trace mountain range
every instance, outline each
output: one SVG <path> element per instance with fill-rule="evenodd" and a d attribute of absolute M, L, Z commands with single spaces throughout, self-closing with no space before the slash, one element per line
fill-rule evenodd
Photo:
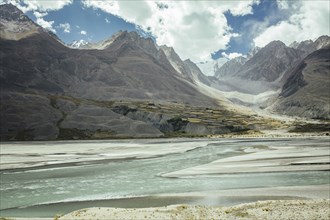
<path fill-rule="evenodd" d="M 314 41 L 310 40 L 299 43 L 296 42 L 288 46 L 279 41 L 274 41 L 262 48 L 258 48 L 254 55 L 249 57 L 238 57 L 229 61 L 215 71 L 215 76 L 213 86 L 221 90 L 226 97 L 234 101 L 249 105 L 261 106 L 273 110 L 271 112 L 302 117 L 329 119 L 329 108 L 330 96 L 328 88 L 329 68 L 328 64 L 330 59 L 330 40 L 329 36 L 322 36 Z M 299 106 L 299 111 L 288 110 L 287 106 L 293 105 L 294 100 L 305 99 L 304 104 Z M 308 89 L 313 84 L 318 85 L 322 89 Z M 238 93 L 235 97 L 231 96 L 232 91 Z M 284 99 L 288 101 L 289 97 L 292 102 L 283 102 Z M 246 98 L 251 96 L 249 95 L 253 95 L 252 99 Z M 325 101 L 320 104 L 319 99 Z M 310 106 L 314 106 L 312 111 Z"/>
<path fill-rule="evenodd" d="M 83 41 L 76 41 L 66 46 L 57 36 L 36 24 L 12 4 L 0 5 L 0 38 L 1 134 L 1 140 L 41 140 L 146 137 L 206 135 L 248 131 L 271 127 L 269 120 L 255 114 L 251 109 L 260 107 L 270 112 L 312 118 L 329 119 L 329 36 L 323 36 L 315 41 L 294 42 L 290 47 L 279 41 L 272 42 L 263 48 L 256 48 L 247 58 L 241 57 L 233 59 L 216 70 L 214 77 L 208 77 L 201 72 L 197 65 L 190 60 L 182 60 L 172 47 L 158 46 L 151 38 L 144 38 L 133 32 L 122 31 L 109 38 L 97 43 L 90 43 Z"/>

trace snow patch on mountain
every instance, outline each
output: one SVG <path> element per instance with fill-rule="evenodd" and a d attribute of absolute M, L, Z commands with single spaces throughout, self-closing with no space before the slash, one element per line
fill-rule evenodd
<path fill-rule="evenodd" d="M 71 48 L 79 49 L 89 44 L 89 42 L 82 39 L 80 40 L 76 40 L 69 44 L 67 45 Z"/>
<path fill-rule="evenodd" d="M 202 62 L 196 63 L 196 64 L 202 72 L 204 75 L 209 76 L 214 76 L 215 72 L 225 63 L 229 60 L 227 59 L 222 57 L 215 60 L 210 60 Z"/>

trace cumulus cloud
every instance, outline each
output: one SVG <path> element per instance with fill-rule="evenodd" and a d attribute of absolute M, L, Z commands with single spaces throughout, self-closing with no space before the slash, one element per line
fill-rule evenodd
<path fill-rule="evenodd" d="M 36 18 L 41 18 L 47 15 L 49 13 L 45 12 L 41 13 L 41 12 L 36 11 L 33 13 Z"/>
<path fill-rule="evenodd" d="M 255 0 L 251 1 L 233 1 L 228 4 L 231 6 L 229 10 L 234 16 L 242 16 L 250 14 L 252 14 L 252 8 L 253 4 L 258 4 L 261 2 L 258 0 Z"/>
<path fill-rule="evenodd" d="M 36 23 L 42 27 L 48 30 L 54 32 L 52 33 L 56 33 L 56 31 L 53 27 L 54 21 L 48 21 L 44 20 L 44 16 L 45 16 L 49 13 L 45 12 L 34 11 L 33 13 L 36 18 Z"/>
<path fill-rule="evenodd" d="M 224 52 L 222 52 L 221 55 L 229 60 L 239 57 L 243 57 L 241 56 L 245 57 L 243 54 L 234 52 L 235 53 L 230 53 L 228 54 Z"/>
<path fill-rule="evenodd" d="M 253 40 L 256 46 L 262 47 L 274 40 L 280 40 L 288 45 L 294 41 L 301 41 L 310 39 L 314 39 L 322 35 L 330 35 L 330 25 L 329 21 L 330 7 L 330 1 L 296 1 L 292 2 L 286 1 L 281 2 L 280 7 L 287 8 L 293 12 L 289 19 L 267 28 L 258 36 Z"/>
<path fill-rule="evenodd" d="M 289 2 L 285 0 L 277 0 L 277 4 L 280 9 L 289 9 Z"/>
<path fill-rule="evenodd" d="M 71 31 L 71 27 L 69 23 L 62 23 L 64 24 L 60 24 L 59 27 L 60 28 L 62 28 L 64 33 L 70 33 Z"/>
<path fill-rule="evenodd" d="M 70 4 L 74 1 L 72 0 L 7 0 L 3 1 L 6 3 L 10 3 L 14 5 L 24 12 L 24 13 L 28 11 L 40 11 L 44 12 L 47 11 L 58 10 L 62 8 L 66 5 Z"/>
<path fill-rule="evenodd" d="M 43 19 L 45 18 L 42 18 L 48 14 L 49 13 L 45 12 L 34 11 L 33 13 L 36 18 L 36 23 L 42 27 L 46 29 L 55 33 L 56 33 L 56 31 L 53 27 L 54 21 L 47 21 Z"/>
<path fill-rule="evenodd" d="M 53 27 L 54 21 L 46 21 L 41 17 L 40 17 L 36 19 L 36 23 L 42 27 L 48 30 L 54 32 L 52 33 L 56 33 L 56 31 Z"/>
<path fill-rule="evenodd" d="M 210 60 L 212 53 L 221 49 L 226 49 L 231 37 L 237 36 L 228 25 L 224 13 L 228 11 L 236 16 L 249 14 L 252 13 L 252 5 L 259 2 L 254 0 L 234 1 L 138 1 L 107 1 L 85 0 L 83 2 L 85 7 L 90 7 L 97 8 L 122 18 L 127 21 L 135 24 L 145 31 L 149 32 L 156 37 L 157 44 L 171 46 L 173 46 L 182 59 L 190 58 L 195 62 Z"/>
<path fill-rule="evenodd" d="M 87 35 L 87 32 L 84 30 L 83 30 L 79 33 L 82 35 Z"/>

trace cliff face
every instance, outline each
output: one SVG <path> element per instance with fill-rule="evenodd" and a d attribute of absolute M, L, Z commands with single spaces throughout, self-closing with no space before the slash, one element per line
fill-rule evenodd
<path fill-rule="evenodd" d="M 329 87 L 330 83 L 330 46 L 313 52 L 304 59 L 291 70 L 288 74 L 287 80 L 285 81 L 278 99 L 269 108 L 282 114 L 309 118 L 324 119 L 330 119 L 330 91 Z"/>

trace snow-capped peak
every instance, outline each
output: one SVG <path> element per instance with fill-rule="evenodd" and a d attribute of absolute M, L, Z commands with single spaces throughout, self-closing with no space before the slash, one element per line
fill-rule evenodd
<path fill-rule="evenodd" d="M 80 40 L 76 41 L 78 40 L 76 40 L 69 44 L 68 45 L 69 47 L 74 48 L 80 48 L 89 44 L 89 42 L 82 39 Z"/>

